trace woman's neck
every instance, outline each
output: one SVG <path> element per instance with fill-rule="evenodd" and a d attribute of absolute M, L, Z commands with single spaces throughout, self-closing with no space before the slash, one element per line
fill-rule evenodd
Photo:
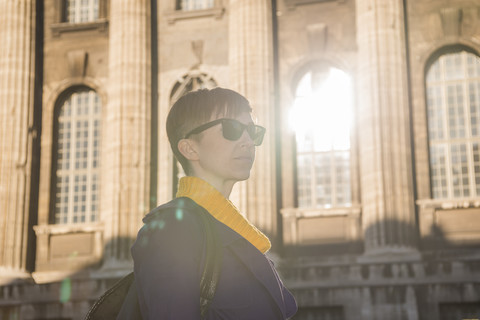
<path fill-rule="evenodd" d="M 231 180 L 224 180 L 216 179 L 206 176 L 193 174 L 192 176 L 199 178 L 207 182 L 217 190 L 227 199 L 229 199 L 229 197 L 232 191 L 233 187 L 236 182 L 237 181 Z"/>

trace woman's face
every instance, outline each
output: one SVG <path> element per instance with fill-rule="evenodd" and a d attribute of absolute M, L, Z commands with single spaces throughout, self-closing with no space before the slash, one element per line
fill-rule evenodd
<path fill-rule="evenodd" d="M 200 177 L 219 189 L 227 183 L 232 185 L 236 182 L 248 179 L 255 157 L 255 146 L 253 141 L 245 129 L 239 139 L 235 141 L 227 140 L 222 133 L 222 124 L 220 123 L 203 131 L 194 142 L 196 148 L 198 159 L 193 166 L 194 171 L 194 175 Z M 245 125 L 253 123 L 250 113 L 245 112 L 234 118 Z M 213 121 L 223 116 L 218 116 L 211 119 Z"/>

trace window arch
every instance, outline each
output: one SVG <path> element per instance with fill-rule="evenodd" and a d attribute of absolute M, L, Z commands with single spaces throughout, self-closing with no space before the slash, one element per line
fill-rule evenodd
<path fill-rule="evenodd" d="M 192 72 L 185 75 L 175 83 L 172 89 L 170 96 L 170 104 L 173 105 L 180 97 L 189 92 L 204 88 L 213 88 L 217 86 L 216 81 L 212 77 L 205 73 L 201 72 Z"/>
<path fill-rule="evenodd" d="M 460 47 L 435 56 L 426 71 L 426 96 L 430 162 L 430 173 L 432 197 L 436 199 L 472 197 L 480 196 L 480 60 L 479 56 Z"/>
<path fill-rule="evenodd" d="M 326 208 L 351 205 L 350 152 L 350 127 L 352 116 L 353 91 L 350 76 L 341 70 L 333 67 L 313 68 L 302 75 L 296 87 L 294 104 L 289 115 L 290 125 L 294 128 L 296 139 L 296 160 L 297 200 L 299 208 Z"/>
<path fill-rule="evenodd" d="M 216 87 L 217 85 L 216 81 L 212 77 L 205 73 L 196 71 L 192 71 L 191 73 L 185 75 L 179 80 L 174 85 L 170 95 L 170 105 L 172 106 L 180 97 L 189 92 L 205 88 L 210 89 Z M 173 195 L 176 194 L 178 182 L 181 177 L 185 175 L 183 169 L 174 156 L 173 165 L 173 187 L 172 185 Z"/>
<path fill-rule="evenodd" d="M 98 218 L 100 170 L 101 112 L 101 103 L 100 98 L 94 90 L 86 88 L 81 88 L 69 94 L 59 105 L 55 121 L 55 146 L 54 163 L 55 167 L 54 186 L 54 212 L 53 221 L 57 224 L 69 224 L 95 222 Z"/>

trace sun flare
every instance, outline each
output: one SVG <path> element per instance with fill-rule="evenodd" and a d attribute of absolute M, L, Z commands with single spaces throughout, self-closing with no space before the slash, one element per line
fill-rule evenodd
<path fill-rule="evenodd" d="M 299 151 L 313 150 L 312 151 L 347 150 L 350 148 L 350 128 L 352 120 L 352 86 L 350 76 L 338 69 L 334 68 L 330 68 L 322 81 L 317 84 L 315 77 L 316 75 L 312 72 L 307 73 L 300 81 L 296 91 L 296 98 L 289 115 L 289 124 L 296 134 L 298 152 Z"/>

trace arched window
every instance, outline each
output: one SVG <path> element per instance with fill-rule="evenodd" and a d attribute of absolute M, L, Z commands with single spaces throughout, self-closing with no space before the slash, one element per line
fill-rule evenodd
<path fill-rule="evenodd" d="M 93 222 L 98 219 L 100 158 L 101 108 L 101 100 L 94 90 L 83 89 L 73 93 L 66 98 L 60 107 L 56 123 L 56 147 L 55 180 L 55 198 L 54 221 L 57 224 L 84 223 Z"/>
<path fill-rule="evenodd" d="M 476 197 L 480 195 L 480 57 L 465 50 L 459 50 L 446 53 L 435 59 L 426 72 L 426 81 L 430 161 L 431 183 L 432 197 L 436 199 L 451 198 Z"/>
<path fill-rule="evenodd" d="M 302 208 L 326 208 L 351 205 L 350 160 L 350 127 L 352 115 L 352 103 L 353 91 L 350 77 L 344 72 L 335 68 L 323 68 L 319 70 L 309 71 L 301 78 L 296 88 L 294 105 L 291 110 L 290 121 L 296 135 L 297 195 L 298 206 Z"/>
<path fill-rule="evenodd" d="M 216 81 L 210 76 L 205 73 L 196 71 L 192 71 L 192 72 L 184 76 L 179 80 L 174 85 L 170 95 L 170 105 L 173 105 L 180 97 L 189 92 L 205 88 L 209 89 L 213 88 L 217 86 Z M 174 157 L 173 178 L 173 195 L 176 194 L 178 182 L 181 177 L 185 175 L 183 169 L 178 161 Z"/>
<path fill-rule="evenodd" d="M 179 79 L 174 85 L 170 95 L 170 100 L 171 106 L 182 96 L 188 92 L 193 91 L 204 88 L 213 88 L 217 86 L 216 82 L 213 78 L 205 73 L 201 72 L 192 72 Z"/>
<path fill-rule="evenodd" d="M 98 20 L 99 16 L 99 0 L 65 0 L 64 9 L 64 21 L 70 23 L 76 23 L 89 22 L 93 21 Z"/>
<path fill-rule="evenodd" d="M 214 4 L 215 0 L 176 0 L 176 9 L 182 11 L 186 11 L 199 10 L 213 8 L 215 3 Z"/>

